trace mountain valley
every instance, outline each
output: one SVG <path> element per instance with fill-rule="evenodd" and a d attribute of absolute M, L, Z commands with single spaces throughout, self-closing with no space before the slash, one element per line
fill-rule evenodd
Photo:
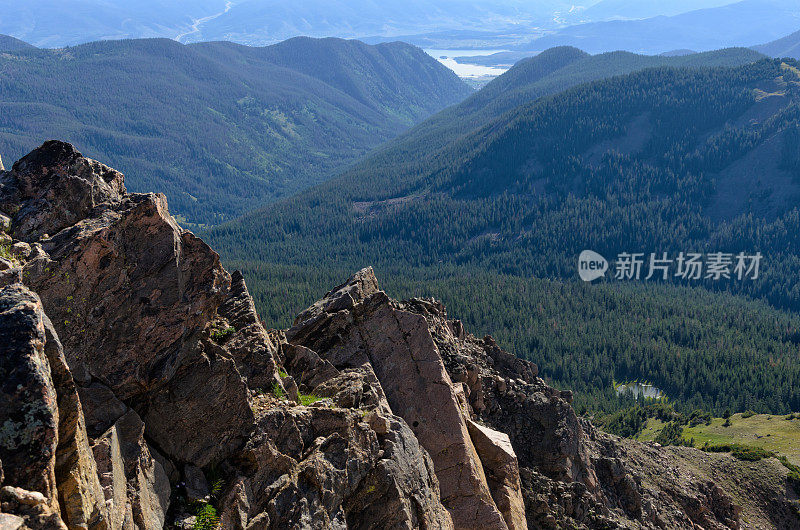
<path fill-rule="evenodd" d="M 196 224 L 215 224 L 329 178 L 383 141 L 388 140 L 429 115 L 468 96 L 472 91 L 452 72 L 416 48 L 400 43 L 370 46 L 355 41 L 296 39 L 267 48 L 251 48 L 228 43 L 210 43 L 187 46 L 168 40 L 105 41 L 57 50 L 19 50 L 0 55 L 0 156 L 12 161 L 50 137 L 66 138 L 94 157 L 106 159 L 127 172 L 133 190 L 155 189 L 166 194 L 183 220 Z"/>

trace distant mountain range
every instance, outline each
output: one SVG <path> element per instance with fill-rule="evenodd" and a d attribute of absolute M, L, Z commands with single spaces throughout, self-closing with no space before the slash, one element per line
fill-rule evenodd
<path fill-rule="evenodd" d="M 192 223 L 217 223 L 331 177 L 370 149 L 391 138 L 435 112 L 467 97 L 472 91 L 454 73 L 416 47 L 401 43 L 372 46 L 356 41 L 300 38 L 265 48 L 252 48 L 229 43 L 207 43 L 188 46 L 169 40 L 103 41 L 60 50 L 20 49 L 0 55 L 0 152 L 5 160 L 12 160 L 54 136 L 71 141 L 89 156 L 107 160 L 125 172 L 132 191 L 155 190 L 167 193 L 173 210 Z"/>
<path fill-rule="evenodd" d="M 785 57 L 800 59 L 800 30 L 787 36 L 768 43 L 750 47 L 750 49 L 766 56 L 778 58 Z M 469 64 L 500 67 L 513 65 L 519 61 L 531 57 L 533 52 L 527 51 L 510 51 L 506 52 L 500 52 L 488 55 L 466 56 L 455 57 L 456 61 L 463 64 Z M 692 55 L 698 53 L 690 49 L 675 49 L 658 54 L 665 57 L 672 57 Z"/>
<path fill-rule="evenodd" d="M 734 3 L 730 0 L 672 0 L 668 1 L 660 0 L 602 0 L 583 10 L 578 10 L 569 20 L 573 22 L 586 21 L 596 22 L 617 19 L 626 20 L 652 18 L 658 16 L 671 16 L 701 9 L 720 7 Z"/>
<path fill-rule="evenodd" d="M 297 3 L 280 0 L 179 0 L 164 3 L 157 0 L 65 0 L 54 3 L 47 0 L 0 0 L 0 34 L 8 34 L 40 47 L 58 47 L 100 40 L 128 38 L 173 38 L 185 43 L 222 40 L 251 45 L 273 44 L 295 36 L 356 38 L 372 43 L 400 40 L 428 48 L 506 48 L 534 41 L 526 50 L 540 51 L 556 45 L 573 45 L 594 53 L 621 49 L 644 53 L 659 53 L 682 47 L 702 50 L 758 44 L 798 30 L 794 0 L 746 0 L 735 5 L 733 0 L 586 0 L 576 3 L 560 0 L 474 0 L 467 2 L 460 0 L 309 0 Z"/>
<path fill-rule="evenodd" d="M 0 34 L 9 34 L 40 47 L 59 47 L 109 39 L 166 37 L 170 38 L 191 30 L 194 20 L 210 16 L 225 9 L 225 0 L 171 0 L 167 2 L 159 0 L 63 0 L 56 2 L 49 0 L 0 0 Z"/>
<path fill-rule="evenodd" d="M 371 36 L 395 37 L 444 31 L 462 31 L 481 32 L 514 27 L 552 23 L 553 14 L 558 11 L 568 11 L 572 6 L 570 2 L 559 0 L 542 0 L 535 2 L 522 2 L 514 0 L 476 0 L 468 3 L 458 0 L 387 0 L 380 2 L 368 0 L 312 0 L 291 3 L 284 0 L 246 0 L 238 2 L 227 12 L 202 25 L 199 31 L 185 38 L 192 41 L 218 39 L 222 38 L 239 42 L 257 44 L 300 35 L 321 36 L 332 35 L 355 38 Z"/>
<path fill-rule="evenodd" d="M 58 47 L 105 39 L 165 37 L 187 42 L 225 40 L 254 45 L 272 44 L 295 36 L 361 38 L 372 36 L 389 37 L 446 31 L 468 31 L 473 33 L 506 31 L 510 28 L 556 26 L 555 15 L 569 12 L 573 4 L 565 0 L 538 0 L 534 2 L 522 2 L 518 0 L 387 0 L 380 2 L 369 0 L 307 0 L 299 3 L 281 0 L 177 0 L 166 2 L 155 0 L 65 0 L 55 3 L 48 0 L 0 0 L 0 33 L 9 34 L 41 47 Z"/>
<path fill-rule="evenodd" d="M 753 49 L 771 57 L 788 57 L 800 59 L 800 30 L 795 33 L 769 43 L 753 47 Z"/>
<path fill-rule="evenodd" d="M 668 17 L 661 16 L 642 20 L 619 20 L 573 25 L 537 39 L 518 48 L 526 50 L 544 50 L 555 46 L 568 45 L 577 47 L 591 53 L 619 50 L 625 50 L 639 53 L 656 54 L 676 49 L 710 50 L 733 46 L 751 46 L 792 33 L 800 27 L 800 4 L 794 0 L 746 0 L 722 7 L 703 9 Z"/>

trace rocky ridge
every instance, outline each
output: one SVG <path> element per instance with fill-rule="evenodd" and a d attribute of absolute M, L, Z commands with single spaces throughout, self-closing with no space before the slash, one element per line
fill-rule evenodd
<path fill-rule="evenodd" d="M 783 467 L 769 464 L 756 472 L 727 455 L 641 444 L 603 434 L 573 412 L 570 393 L 547 387 L 534 365 L 504 352 L 491 337 L 474 338 L 433 299 L 392 300 L 381 290 L 372 269 L 363 269 L 299 315 L 288 331 L 267 331 L 258 316 L 242 275 L 225 271 L 216 253 L 174 221 L 161 194 L 127 194 L 121 173 L 82 156 L 69 144 L 48 141 L 0 175 L 0 528 L 138 529 L 191 528 L 202 518 L 226 529 L 299 528 L 439 528 L 443 529 L 608 528 L 791 528 L 800 525 Z M 760 492 L 757 501 L 747 495 L 751 488 Z"/>

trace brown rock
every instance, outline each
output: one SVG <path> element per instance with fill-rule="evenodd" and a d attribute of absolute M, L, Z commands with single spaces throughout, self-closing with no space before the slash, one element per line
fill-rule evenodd
<path fill-rule="evenodd" d="M 75 385 L 64 359 L 62 347 L 48 318 L 43 312 L 40 298 L 20 285 L 0 290 L 0 328 L 4 337 L 9 337 L 0 356 L 0 375 L 3 381 L 0 418 L 3 428 L 0 443 L 0 458 L 6 463 L 8 484 L 42 492 L 49 509 L 60 516 L 70 528 L 90 527 L 100 529 L 107 528 L 107 514 L 103 495 L 85 427 L 82 411 Z"/>
<path fill-rule="evenodd" d="M 193 502 L 208 501 L 210 494 L 209 486 L 203 473 L 199 468 L 188 464 L 184 469 L 186 495 L 189 502 Z"/>
<path fill-rule="evenodd" d="M 467 422 L 469 433 L 485 471 L 489 487 L 496 505 L 502 514 L 510 530 L 527 530 L 524 500 L 522 495 L 518 461 L 508 435 L 502 433 L 468 420 Z"/>
<path fill-rule="evenodd" d="M 302 325 L 306 329 L 312 321 L 319 318 L 326 313 L 332 313 L 342 310 L 351 309 L 355 304 L 363 301 L 368 297 L 380 291 L 372 267 L 368 267 L 358 272 L 344 283 L 330 291 L 320 300 L 296 317 L 294 326 Z"/>
<path fill-rule="evenodd" d="M 358 368 L 352 368 L 339 371 L 328 361 L 321 358 L 311 349 L 298 345 L 283 343 L 281 349 L 284 367 L 299 383 L 299 388 L 304 393 L 332 399 L 338 406 L 349 408 L 358 408 L 379 409 L 387 414 L 392 412 L 379 382 L 370 365 L 364 365 Z"/>
<path fill-rule="evenodd" d="M 93 447 L 93 454 L 97 465 L 98 473 L 103 490 L 109 517 L 109 526 L 114 530 L 123 529 L 127 510 L 131 509 L 128 500 L 125 468 L 116 427 L 112 427 L 98 439 Z"/>
<path fill-rule="evenodd" d="M 315 351 L 337 368 L 371 366 L 392 410 L 407 422 L 422 445 L 431 455 L 440 484 L 443 503 L 451 513 L 456 528 L 507 528 L 505 523 L 492 498 L 480 462 L 473 446 L 449 377 L 424 318 L 395 308 L 383 292 L 379 291 L 372 269 L 365 269 L 301 314 L 286 335 L 290 343 L 307 347 Z"/>
<path fill-rule="evenodd" d="M 6 486 L 0 489 L 0 505 L 3 511 L 7 513 L 6 521 L 13 525 L 19 524 L 19 519 L 23 520 L 22 530 L 68 530 L 66 526 L 57 512 L 52 507 L 47 498 L 39 492 L 31 491 L 16 487 Z"/>
<path fill-rule="evenodd" d="M 109 517 L 106 508 L 104 494 L 101 486 L 86 429 L 82 408 L 74 381 L 65 361 L 63 351 L 51 323 L 45 315 L 45 328 L 47 339 L 45 346 L 53 379 L 57 389 L 59 412 L 59 429 L 56 465 L 59 501 L 62 508 L 62 517 L 69 528 L 80 528 L 107 529 Z"/>
<path fill-rule="evenodd" d="M 125 192 L 122 175 L 98 162 L 82 157 L 71 145 L 60 142 L 48 142 L 13 165 L 12 171 L 3 175 L 0 192 L 0 210 L 5 212 L 18 211 L 14 214 L 11 234 L 14 238 L 31 241 L 46 233 L 53 234 L 87 217 L 93 208 L 104 202 L 119 199 Z"/>
<path fill-rule="evenodd" d="M 276 369 L 274 357 L 277 350 L 261 322 L 256 311 L 254 302 L 248 291 L 243 277 L 240 272 L 236 271 L 231 275 L 231 285 L 230 290 L 224 302 L 220 308 L 219 313 L 235 331 L 224 343 L 226 349 L 235 361 L 239 371 L 246 379 L 249 388 L 270 390 L 276 380 Z"/>
<path fill-rule="evenodd" d="M 0 513 L 0 530 L 20 530 L 25 528 L 25 519 L 21 517 L 15 515 L 4 513 Z"/>
<path fill-rule="evenodd" d="M 22 267 L 13 267 L 13 268 L 1 271 L 0 272 L 0 288 L 6 287 L 10 285 L 22 283 Z"/>
<path fill-rule="evenodd" d="M 148 444 L 148 448 L 152 458 L 162 466 L 172 486 L 176 485 L 180 480 L 180 474 L 177 467 L 167 458 L 156 449 L 152 445 Z"/>
<path fill-rule="evenodd" d="M 20 241 L 12 244 L 10 250 L 13 255 L 17 258 L 21 260 L 27 259 L 31 254 L 31 246 L 27 243 Z"/>
<path fill-rule="evenodd" d="M 239 477 L 229 489 L 227 494 L 222 502 L 223 510 L 220 517 L 221 527 L 227 530 L 244 530 L 247 528 L 248 518 L 252 501 L 252 492 L 250 488 L 249 481 L 243 477 Z"/>
<path fill-rule="evenodd" d="M 122 174 L 81 156 L 69 145 L 50 141 L 14 165 L 14 170 L 4 174 L 0 188 L 0 209 L 14 212 L 12 232 L 18 239 L 32 241 L 45 232 L 53 236 L 42 241 L 42 251 L 24 263 L 25 282 L 38 292 L 65 346 L 70 366 L 82 381 L 93 378 L 111 389 L 117 399 L 133 405 L 146 421 L 148 434 L 172 459 L 203 465 L 218 461 L 242 445 L 253 423 L 248 391 L 237 365 L 250 366 L 248 375 L 267 380 L 274 364 L 271 360 L 272 344 L 250 311 L 252 302 L 241 281 L 232 292 L 230 276 L 223 269 L 216 254 L 189 232 L 182 230 L 168 213 L 164 196 L 125 194 Z M 233 338 L 230 349 L 211 340 L 211 323 L 224 319 L 219 314 L 227 300 L 225 310 L 242 327 Z"/>
<path fill-rule="evenodd" d="M 59 513 L 55 472 L 56 450 L 58 443 L 58 396 L 50 373 L 48 360 L 44 348 L 46 337 L 43 314 L 40 300 L 21 285 L 0 290 L 0 336 L 4 337 L 0 345 L 0 416 L 0 459 L 3 463 L 6 484 L 41 493 L 49 506 L 55 513 Z"/>
<path fill-rule="evenodd" d="M 127 412 L 128 408 L 125 404 L 120 401 L 108 387 L 98 382 L 94 382 L 87 387 L 78 386 L 78 392 L 84 413 L 88 431 L 92 434 L 97 435 L 106 431 L 123 415 Z"/>
<path fill-rule="evenodd" d="M 223 506 L 223 521 L 237 521 L 232 527 L 263 528 L 339 528 L 375 529 L 393 528 L 414 529 L 418 528 L 453 529 L 449 515 L 438 499 L 438 485 L 430 459 L 403 421 L 396 417 L 385 417 L 385 434 L 378 434 L 361 421 L 361 415 L 355 411 L 322 407 L 293 407 L 279 406 L 268 410 L 258 421 L 259 434 L 251 439 L 243 455 L 242 475 L 235 480 Z"/>
<path fill-rule="evenodd" d="M 162 466 L 151 455 L 144 437 L 144 424 L 136 413 L 130 410 L 116 422 L 115 426 L 126 477 L 128 500 L 132 510 L 133 521 L 139 528 L 154 529 L 163 527 L 170 501 L 170 485 L 169 480 Z"/>

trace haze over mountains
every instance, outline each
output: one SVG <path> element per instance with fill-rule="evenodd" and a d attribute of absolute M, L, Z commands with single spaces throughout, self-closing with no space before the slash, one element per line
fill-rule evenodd
<path fill-rule="evenodd" d="M 369 150 L 431 114 L 466 97 L 472 91 L 449 70 L 417 48 L 401 43 L 370 46 L 357 41 L 297 39 L 266 48 L 250 48 L 229 43 L 209 43 L 187 46 L 168 40 L 103 41 L 62 50 L 21 49 L 0 55 L 0 156 L 12 161 L 46 139 L 56 137 L 71 141 L 90 156 L 109 160 L 126 173 L 131 190 L 164 191 L 175 211 L 192 223 L 215 223 L 328 178 Z"/>
<path fill-rule="evenodd" d="M 185 42 L 225 40 L 252 45 L 272 44 L 296 36 L 356 38 L 372 43 L 400 40 L 428 48 L 505 48 L 522 46 L 527 50 L 541 51 L 555 45 L 573 45 L 593 53 L 620 49 L 645 53 L 659 53 L 682 47 L 701 51 L 731 46 L 751 46 L 775 39 L 797 30 L 797 4 L 792 0 L 723 0 L 677 1 L 587 0 L 577 3 L 555 0 L 530 2 L 519 0 L 423 0 L 374 2 L 370 0 L 322 2 L 317 0 L 291 3 L 280 0 L 217 0 L 158 2 L 151 0 L 66 0 L 62 2 L 0 0 L 0 34 L 8 34 L 40 47 L 58 47 L 105 39 L 165 37 Z"/>
<path fill-rule="evenodd" d="M 574 25 L 534 40 L 519 47 L 528 50 L 542 50 L 561 45 L 575 46 L 591 53 L 619 50 L 650 54 L 656 54 L 678 49 L 704 51 L 734 46 L 752 46 L 782 37 L 797 30 L 800 25 L 800 4 L 793 0 L 744 0 L 740 2 L 721 7 L 696 10 L 669 17 L 662 16 L 640 20 L 620 20 Z"/>
<path fill-rule="evenodd" d="M 753 49 L 760 52 L 773 57 L 788 57 L 800 59 L 800 30 L 795 33 L 769 43 L 753 47 Z"/>
<path fill-rule="evenodd" d="M 113 0 L 68 0 L 56 2 L 48 0 L 0 0 L 0 34 L 8 34 L 40 47 L 59 47 L 106 39 L 165 37 L 170 38 L 190 29 L 194 19 L 208 16 L 224 9 L 225 2 L 218 0 L 171 0 L 167 2 L 156 0 L 133 0 L 129 1 Z"/>
<path fill-rule="evenodd" d="M 365 0 L 324 2 L 316 0 L 291 3 L 278 0 L 203 0 L 199 2 L 184 0 L 166 3 L 151 0 L 111 1 L 89 0 L 67 0 L 56 5 L 44 0 L 20 2 L 13 0 L 0 0 L 0 33 L 10 34 L 39 46 L 61 46 L 108 38 L 177 37 L 186 42 L 229 40 L 249 44 L 270 44 L 296 36 L 339 37 L 395 36 L 438 31 L 488 31 L 528 24 L 535 26 L 551 23 L 555 13 L 568 12 L 574 4 L 561 0 L 526 2 L 515 0 L 481 0 L 466 2 L 458 0 L 391 0 L 384 2 Z"/>
<path fill-rule="evenodd" d="M 671 16 L 700 9 L 719 7 L 733 3 L 729 0 L 673 0 L 666 2 L 662 0 L 602 0 L 584 9 L 576 10 L 570 20 L 572 22 L 597 22 L 618 19 L 624 20 L 649 18 L 659 16 Z"/>

